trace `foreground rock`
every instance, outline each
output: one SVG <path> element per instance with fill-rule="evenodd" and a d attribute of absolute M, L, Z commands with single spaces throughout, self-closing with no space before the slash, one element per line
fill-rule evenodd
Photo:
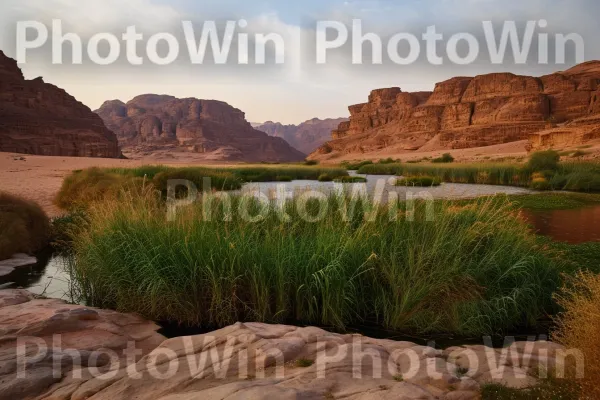
<path fill-rule="evenodd" d="M 248 399 L 448 399 L 478 399 L 481 385 L 490 382 L 501 383 L 518 389 L 537 383 L 531 375 L 540 365 L 555 366 L 554 360 L 561 347 L 548 342 L 520 342 L 502 350 L 478 346 L 457 347 L 441 350 L 406 342 L 370 339 L 359 335 L 339 335 L 316 328 L 250 323 L 239 323 L 211 333 L 165 340 L 155 332 L 157 326 L 136 316 L 66 304 L 57 300 L 35 300 L 27 291 L 7 290 L 0 293 L 0 399 L 88 399 L 135 400 Z M 126 357 L 122 353 L 129 343 L 131 349 L 137 348 L 137 356 Z M 17 342 L 34 344 L 17 352 Z M 45 342 L 49 345 L 45 352 L 39 351 Z"/>
<path fill-rule="evenodd" d="M 120 156 L 117 139 L 113 132 L 107 129 L 100 118 L 87 107 L 58 87 L 44 82 L 42 78 L 25 80 L 16 62 L 0 51 L 0 151 L 51 156 L 66 156 L 115 158 Z"/>
<path fill-rule="evenodd" d="M 335 129 L 339 124 L 348 120 L 347 118 L 327 119 L 323 120 L 315 118 L 306 121 L 298 125 L 284 125 L 280 123 L 269 121 L 255 126 L 256 129 L 265 132 L 271 136 L 280 137 L 287 141 L 290 145 L 306 154 L 310 154 L 323 144 L 331 139 L 331 131 Z"/>
<path fill-rule="evenodd" d="M 520 76 L 508 73 L 499 73 L 470 77 L 458 77 L 437 84 L 433 92 L 407 93 L 396 87 L 372 91 L 367 103 L 350 106 L 350 121 L 341 123 L 332 133 L 333 140 L 323 145 L 308 158 L 315 159 L 333 159 L 350 155 L 385 153 L 426 152 L 447 149 L 462 149 L 495 145 L 529 139 L 529 150 L 578 145 L 600 137 L 600 61 L 592 61 L 565 71 L 541 77 Z"/>
<path fill-rule="evenodd" d="M 20 267 L 36 264 L 38 260 L 34 257 L 24 254 L 19 253 L 14 255 L 9 259 L 0 261 L 0 277 L 2 277 L 10 274 L 16 269 Z"/>
<path fill-rule="evenodd" d="M 212 100 L 201 100 L 193 98 L 181 99 L 170 96 L 148 94 L 136 97 L 126 104 L 118 100 L 105 102 L 97 112 L 109 128 L 115 132 L 126 155 L 132 158 L 151 157 L 158 158 L 179 158 L 190 157 L 200 160 L 223 161 L 263 161 L 276 162 L 301 161 L 306 155 L 293 148 L 283 139 L 269 136 L 265 133 L 254 129 L 246 120 L 243 112 L 223 102 Z"/>

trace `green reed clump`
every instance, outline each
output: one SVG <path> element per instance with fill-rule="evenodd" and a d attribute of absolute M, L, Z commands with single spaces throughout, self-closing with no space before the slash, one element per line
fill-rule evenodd
<path fill-rule="evenodd" d="M 50 237 L 50 222 L 48 217 L 41 207 L 36 203 L 21 197 L 9 194 L 4 192 L 0 192 L 0 260 L 6 259 L 17 253 L 26 253 L 31 254 L 42 249 L 48 244 Z"/>
<path fill-rule="evenodd" d="M 361 174 L 378 175 L 418 176 L 420 175 L 433 176 L 444 182 L 453 183 L 503 185 L 526 187 L 538 190 L 562 190 L 588 192 L 600 192 L 600 163 L 576 161 L 568 162 L 556 162 L 556 152 L 542 152 L 533 154 L 529 163 L 525 165 L 505 163 L 446 164 L 442 163 L 434 164 L 373 164 L 362 166 L 357 172 Z"/>
<path fill-rule="evenodd" d="M 402 165 L 398 163 L 393 163 L 389 164 L 368 164 L 363 166 L 358 169 L 357 173 L 361 174 L 372 175 L 395 175 L 399 174 L 402 170 Z"/>
<path fill-rule="evenodd" d="M 237 321 L 300 322 L 342 328 L 349 325 L 367 322 L 397 330 L 423 332 L 450 332 L 462 334 L 484 334 L 534 322 L 551 308 L 551 294 L 559 283 L 558 267 L 537 246 L 526 225 L 517 218 L 509 204 L 486 199 L 462 206 L 447 202 L 437 202 L 432 209 L 422 202 L 417 202 L 413 222 L 404 218 L 406 205 L 392 206 L 394 221 L 387 206 L 374 207 L 362 201 L 352 206 L 348 198 L 331 196 L 321 203 L 315 199 L 303 203 L 298 200 L 288 202 L 284 210 L 291 218 L 282 220 L 280 209 L 272 207 L 270 212 L 261 215 L 264 205 L 247 197 L 206 194 L 204 200 L 180 210 L 175 219 L 167 222 L 165 206 L 159 196 L 148 194 L 123 200 L 98 203 L 91 207 L 89 228 L 77 236 L 74 245 L 76 264 L 73 274 L 79 290 L 90 305 L 140 313 L 155 320 L 169 320 L 209 327 L 223 326 Z"/>
<path fill-rule="evenodd" d="M 410 177 L 403 177 L 396 180 L 395 185 L 398 186 L 409 186 L 428 187 L 441 186 L 441 181 L 438 177 L 424 176 L 412 176 Z"/>
<path fill-rule="evenodd" d="M 357 171 L 355 170 L 360 170 L 363 166 L 374 164 L 373 162 L 369 160 L 364 160 L 366 161 L 354 162 L 343 162 L 342 165 L 344 167 L 348 170 Z"/>
<path fill-rule="evenodd" d="M 278 177 L 288 177 L 294 180 L 317 180 L 320 175 L 327 174 L 335 178 L 348 175 L 347 171 L 342 168 L 338 168 L 313 166 L 281 165 L 282 166 L 270 167 L 238 167 L 214 169 L 218 171 L 228 171 L 233 173 L 244 182 L 271 182 L 278 181 Z"/>

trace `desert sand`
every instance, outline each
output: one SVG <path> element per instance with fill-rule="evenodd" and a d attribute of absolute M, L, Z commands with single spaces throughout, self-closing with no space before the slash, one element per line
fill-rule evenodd
<path fill-rule="evenodd" d="M 202 164 L 184 158 L 179 160 L 166 162 L 153 159 L 112 159 L 77 157 L 63 157 L 41 156 L 0 152 L 0 190 L 27 198 L 38 202 L 51 217 L 59 216 L 65 212 L 55 206 L 53 202 L 55 197 L 61 186 L 63 179 L 73 171 L 93 167 L 134 167 L 142 165 L 157 164 L 185 166 Z M 222 166 L 227 164 L 217 164 Z"/>

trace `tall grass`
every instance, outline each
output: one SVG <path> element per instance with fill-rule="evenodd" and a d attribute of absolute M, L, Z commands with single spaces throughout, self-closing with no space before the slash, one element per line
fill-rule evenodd
<path fill-rule="evenodd" d="M 43 248 L 48 244 L 50 237 L 50 224 L 49 219 L 41 207 L 36 203 L 21 197 L 2 192 L 0 192 L 0 260 L 6 259 L 17 253 L 28 253 L 30 254 Z"/>
<path fill-rule="evenodd" d="M 600 348 L 598 344 L 600 337 L 600 276 L 590 272 L 580 272 L 574 277 L 569 279 L 557 298 L 564 311 L 557 320 L 557 329 L 553 336 L 554 339 L 569 349 L 575 349 L 583 353 L 585 364 L 584 377 L 580 382 L 585 399 L 600 399 L 600 387 L 598 383 L 600 376 Z"/>
<path fill-rule="evenodd" d="M 475 184 L 505 185 L 525 187 L 531 187 L 534 180 L 543 180 L 543 185 L 536 186 L 536 188 L 590 192 L 600 192 L 600 163 L 584 162 L 560 162 L 554 170 L 535 171 L 526 165 L 502 163 L 454 164 L 371 164 L 363 166 L 358 170 L 358 174 L 379 175 L 396 175 L 415 176 L 424 175 L 437 177 L 444 182 L 454 183 Z"/>
<path fill-rule="evenodd" d="M 156 320 L 172 320 L 209 327 L 222 326 L 236 321 L 299 322 L 339 327 L 367 322 L 402 331 L 472 334 L 490 333 L 533 322 L 551 307 L 551 294 L 559 282 L 556 266 L 536 247 L 534 238 L 506 203 L 499 205 L 489 198 L 463 207 L 442 201 L 435 205 L 434 221 L 427 221 L 425 204 L 417 203 L 414 221 L 407 221 L 401 208 L 399 221 L 390 220 L 388 207 L 374 208 L 375 221 L 365 221 L 359 206 L 345 220 L 341 216 L 340 198 L 329 197 L 326 203 L 329 210 L 316 223 L 300 217 L 303 210 L 294 202 L 288 202 L 286 209 L 291 218 L 285 222 L 274 210 L 256 223 L 239 217 L 237 210 L 248 204 L 243 197 L 231 197 L 233 216 L 229 221 L 227 201 L 212 195 L 180 212 L 175 221 L 167 222 L 163 201 L 149 192 L 145 196 L 127 196 L 125 200 L 96 203 L 90 210 L 88 227 L 75 238 L 75 279 L 84 298 L 92 305 L 136 312 Z M 319 215 L 318 203 L 308 202 L 308 217 Z M 250 201 L 251 216 L 261 207 Z M 212 212 L 202 207 L 212 203 Z M 208 221 L 205 212 L 213 216 Z"/>
<path fill-rule="evenodd" d="M 216 168 L 202 167 L 173 167 L 158 165 L 147 165 L 134 168 L 92 168 L 74 172 L 65 179 L 55 201 L 58 206 L 69 209 L 84 207 L 93 202 L 119 198 L 125 189 L 139 194 L 146 186 L 152 186 L 165 195 L 169 180 L 185 180 L 193 183 L 198 190 L 202 190 L 205 178 L 210 178 L 211 190 L 236 190 L 241 188 L 244 182 L 266 182 L 287 181 L 299 179 L 317 180 L 320 176 L 325 174 L 334 178 L 348 176 L 347 170 L 340 168 L 328 168 L 305 166 L 275 166 Z"/>

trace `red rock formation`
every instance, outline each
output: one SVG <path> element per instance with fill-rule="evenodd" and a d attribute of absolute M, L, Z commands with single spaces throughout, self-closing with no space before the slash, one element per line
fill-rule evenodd
<path fill-rule="evenodd" d="M 285 125 L 269 121 L 255 127 L 255 129 L 265 132 L 271 136 L 280 137 L 287 141 L 290 145 L 304 153 L 308 154 L 312 152 L 332 138 L 332 130 L 339 126 L 340 123 L 348 121 L 348 118 L 328 119 L 323 120 L 315 118 L 296 125 Z"/>
<path fill-rule="evenodd" d="M 195 156 L 201 159 L 239 161 L 299 161 L 304 159 L 305 155 L 293 148 L 284 139 L 272 137 L 253 128 L 246 120 L 243 112 L 223 102 L 212 100 L 201 100 L 193 98 L 179 99 L 171 96 L 149 94 L 139 96 L 125 104 L 119 100 L 105 102 L 96 112 L 104 121 L 107 126 L 115 132 L 124 151 L 128 156 L 146 155 L 161 151 L 173 154 L 184 153 Z"/>
<path fill-rule="evenodd" d="M 104 126 L 102 120 L 87 107 L 58 87 L 46 83 L 40 78 L 25 80 L 15 61 L 7 57 L 0 50 L 0 151 L 55 156 L 119 157 L 120 153 L 116 136 Z"/>
<path fill-rule="evenodd" d="M 488 74 L 472 78 L 458 77 L 437 84 L 433 92 L 406 93 L 397 88 L 379 89 L 372 92 L 367 103 L 350 106 L 350 121 L 341 123 L 332 133 L 333 139 L 314 152 L 309 158 L 333 158 L 351 153 L 361 154 L 382 151 L 399 152 L 424 148 L 430 142 L 447 149 L 479 147 L 529 139 L 531 149 L 577 144 L 600 136 L 600 62 L 594 61 L 579 65 L 569 70 L 537 78 L 506 73 Z"/>

